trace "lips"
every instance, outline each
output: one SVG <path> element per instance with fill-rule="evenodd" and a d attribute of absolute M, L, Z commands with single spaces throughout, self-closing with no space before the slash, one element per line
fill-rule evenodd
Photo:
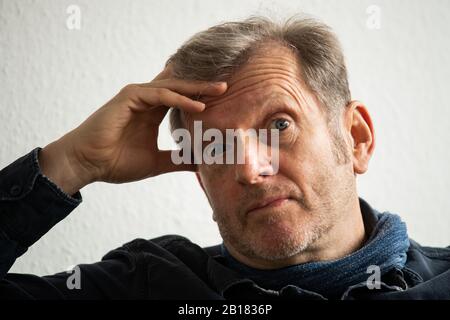
<path fill-rule="evenodd" d="M 257 210 L 269 207 L 275 207 L 281 205 L 286 201 L 292 199 L 288 196 L 279 196 L 275 197 L 272 197 L 263 199 L 251 205 L 249 209 L 247 210 L 247 214 Z"/>

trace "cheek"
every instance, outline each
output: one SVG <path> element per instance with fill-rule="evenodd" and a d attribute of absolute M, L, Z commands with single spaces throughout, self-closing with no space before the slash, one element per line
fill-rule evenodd
<path fill-rule="evenodd" d="M 319 167 L 323 164 L 328 163 L 332 158 L 333 153 L 331 139 L 328 133 L 328 129 L 322 125 L 317 125 L 316 127 L 302 128 L 302 130 L 297 130 L 289 145 L 289 153 L 294 156 L 299 164 L 310 164 L 314 167 Z"/>
<path fill-rule="evenodd" d="M 307 173 L 309 165 L 305 163 L 302 157 L 297 149 L 292 149 L 289 151 L 280 151 L 279 170 L 278 174 L 286 178 L 304 193 L 305 187 L 310 183 L 309 178 L 310 178 Z"/>
<path fill-rule="evenodd" d="M 229 181 L 231 176 L 229 173 L 227 174 L 225 169 L 226 165 L 200 165 L 199 170 L 203 185 L 211 203 L 211 204 L 215 210 L 222 208 L 229 200 L 230 195 L 230 191 L 232 187 L 232 181 Z"/>
<path fill-rule="evenodd" d="M 316 134 L 309 132 L 302 131 L 302 134 L 296 134 L 285 144 L 280 143 L 279 166 L 281 173 L 293 181 L 304 191 L 308 189 L 308 187 L 317 182 L 323 174 L 329 174 L 330 161 L 333 159 L 331 146 L 326 134 Z"/>

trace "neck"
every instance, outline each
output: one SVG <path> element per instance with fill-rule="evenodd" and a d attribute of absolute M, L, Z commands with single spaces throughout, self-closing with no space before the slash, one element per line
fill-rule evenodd
<path fill-rule="evenodd" d="M 342 258 L 361 248 L 364 244 L 366 239 L 366 234 L 362 215 L 358 197 L 356 195 L 353 200 L 340 210 L 339 219 L 330 229 L 327 233 L 317 240 L 306 249 L 295 255 L 284 259 L 270 260 L 248 257 L 241 254 L 230 245 L 226 244 L 227 249 L 234 258 L 244 264 L 257 269 L 276 269 L 311 262 L 334 260 Z"/>

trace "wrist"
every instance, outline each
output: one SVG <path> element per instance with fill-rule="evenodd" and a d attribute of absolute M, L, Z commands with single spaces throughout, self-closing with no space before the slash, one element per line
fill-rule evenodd
<path fill-rule="evenodd" d="M 73 195 L 82 188 L 92 182 L 94 181 L 73 155 L 69 147 L 61 139 L 51 143 L 39 151 L 39 164 L 42 174 L 44 175 L 65 192 L 66 194 Z"/>

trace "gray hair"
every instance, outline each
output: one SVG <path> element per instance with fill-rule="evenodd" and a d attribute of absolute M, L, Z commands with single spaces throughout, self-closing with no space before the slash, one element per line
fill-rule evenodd
<path fill-rule="evenodd" d="M 295 53 L 301 66 L 301 77 L 307 86 L 316 96 L 326 112 L 328 123 L 335 122 L 339 113 L 351 100 L 344 57 L 338 39 L 327 25 L 316 20 L 296 15 L 280 23 L 265 17 L 253 16 L 242 21 L 228 22 L 217 25 L 196 34 L 186 41 L 168 60 L 166 64 L 172 63 L 173 69 L 173 75 L 178 78 L 189 80 L 216 81 L 227 81 L 239 67 L 245 63 L 254 51 L 266 43 L 273 41 L 292 49 Z M 170 113 L 170 123 L 171 131 L 183 127 L 180 110 L 174 107 Z"/>

